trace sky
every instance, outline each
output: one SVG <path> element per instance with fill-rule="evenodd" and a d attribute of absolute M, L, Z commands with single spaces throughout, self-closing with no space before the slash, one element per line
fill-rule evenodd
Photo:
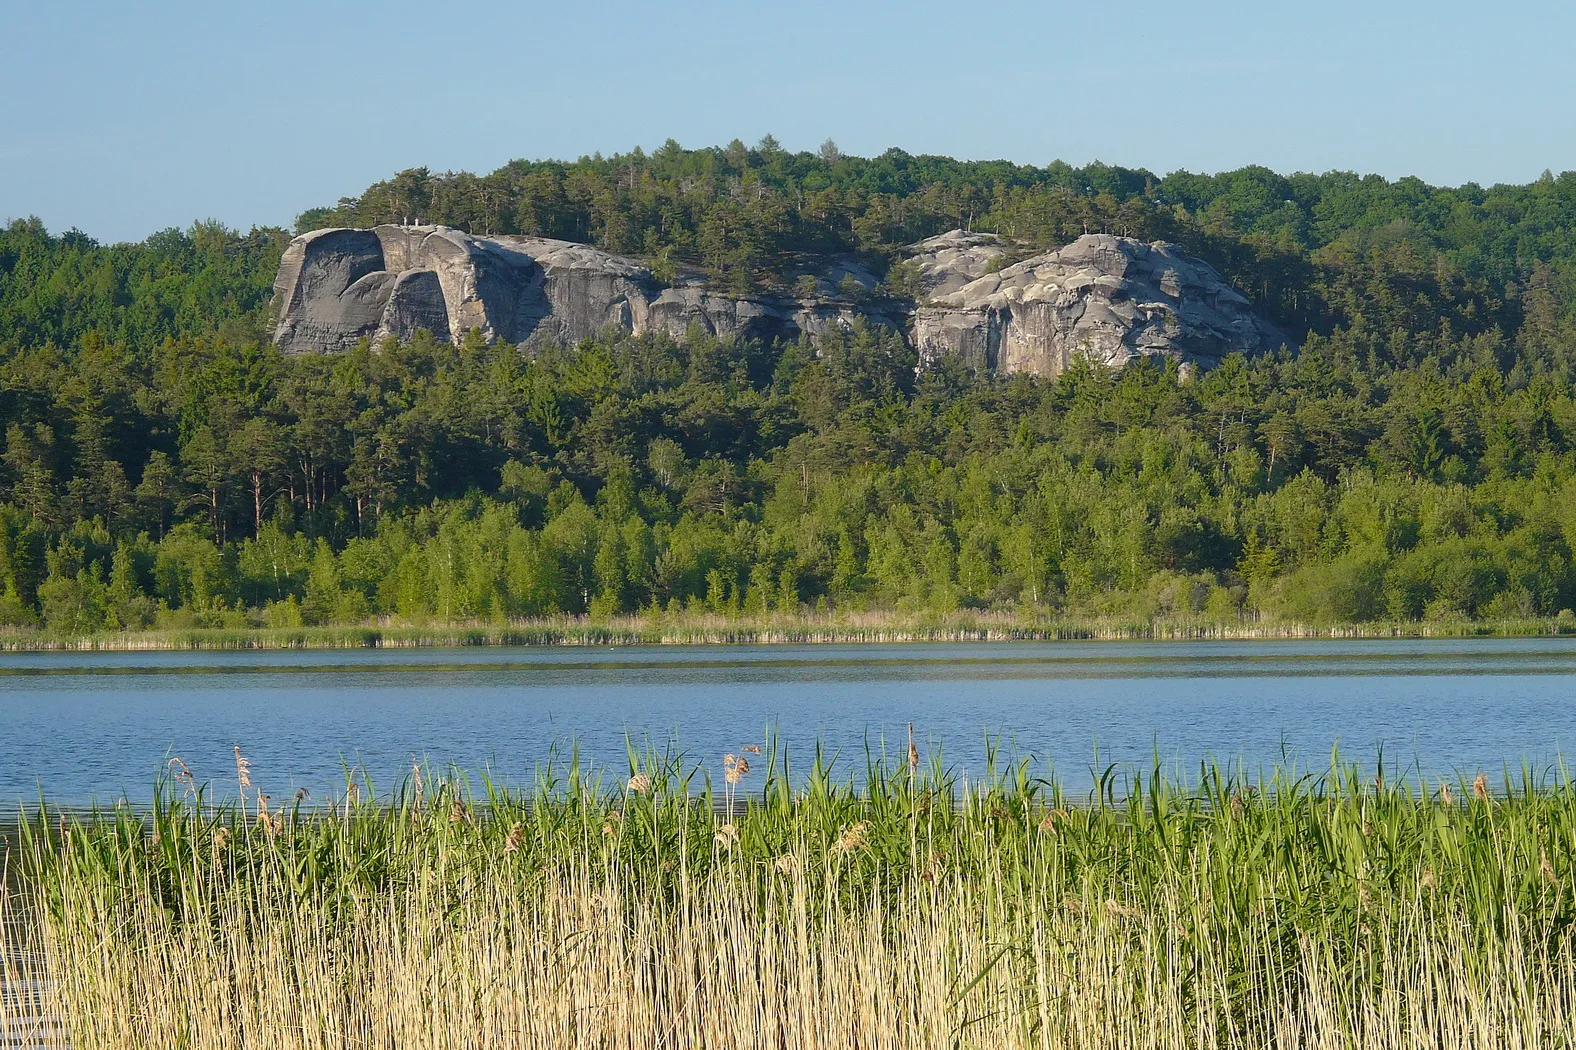
<path fill-rule="evenodd" d="M 75 227 L 102 241 L 139 240 L 158 230 L 213 218 L 235 228 L 292 224 L 298 212 L 351 195 L 405 167 L 486 172 L 514 158 L 563 158 L 657 147 L 670 136 L 689 148 L 774 135 L 789 149 L 813 149 L 830 136 L 846 154 L 874 155 L 888 148 L 1035 164 L 1100 161 L 1156 171 L 1218 171 L 1259 163 L 1282 172 L 1344 170 L 1418 176 L 1433 184 L 1521 182 L 1576 167 L 1575 4 L 1378 0 L 1290 4 L 1212 0 L 1110 3 L 996 0 L 986 3 L 668 0 L 661 4 L 598 0 L 423 3 L 272 0 L 267 4 L 0 0 L 0 220 L 38 215 L 53 233 Z"/>

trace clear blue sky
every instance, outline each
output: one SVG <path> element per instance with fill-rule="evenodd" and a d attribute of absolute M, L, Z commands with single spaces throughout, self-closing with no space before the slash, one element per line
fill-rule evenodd
<path fill-rule="evenodd" d="M 887 148 L 1033 163 L 1102 161 L 1157 170 L 1219 171 L 1258 162 L 1284 172 L 1340 169 L 1419 176 L 1435 184 L 1521 182 L 1576 166 L 1576 6 L 1552 3 L 1366 2 L 1112 2 L 861 3 L 857 0 L 608 2 L 346 3 L 7 1 L 0 5 L 0 220 L 36 214 L 56 233 L 73 225 L 102 240 L 139 239 L 158 229 L 211 217 L 231 225 L 290 224 L 301 209 L 332 202 L 406 166 L 487 171 L 512 158 L 568 157 L 659 145 L 669 135 L 692 147 L 775 134 L 788 148 L 813 148 L 830 135 L 846 152 L 869 155 Z"/>

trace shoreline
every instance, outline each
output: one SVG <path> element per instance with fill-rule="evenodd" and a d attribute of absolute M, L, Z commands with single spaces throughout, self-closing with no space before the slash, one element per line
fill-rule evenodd
<path fill-rule="evenodd" d="M 70 636 L 30 629 L 0 628 L 0 652 L 160 651 L 498 647 L 1000 643 L 1019 641 L 1238 641 L 1357 640 L 1497 637 L 1541 637 L 1576 635 L 1576 619 L 1404 621 L 1332 624 L 1277 622 L 1099 618 L 1040 618 L 992 613 L 923 616 L 897 613 L 845 613 L 814 616 L 746 618 L 711 615 L 624 617 L 594 621 L 582 618 L 560 618 L 499 623 L 419 625 L 394 622 L 351 626 L 255 627 L 183 627 Z"/>

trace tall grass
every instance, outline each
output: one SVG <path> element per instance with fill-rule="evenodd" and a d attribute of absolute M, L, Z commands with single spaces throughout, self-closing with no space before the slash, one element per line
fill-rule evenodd
<path fill-rule="evenodd" d="M 518 795 L 426 773 L 377 804 L 344 797 L 282 808 L 253 790 L 219 806 L 183 779 L 162 784 L 151 814 L 29 815 L 11 855 L 5 982 L 38 988 L 38 1002 L 4 1009 L 59 1018 L 73 1047 L 796 1047 L 1560 1047 L 1576 1036 L 1576 972 L 1572 936 L 1576 788 L 1563 775 L 1501 786 L 1391 782 L 1337 762 L 1320 777 L 1279 772 L 1250 780 L 1214 767 L 1183 784 L 1156 773 L 1125 781 L 1108 775 L 1089 799 L 1072 800 L 1019 764 L 965 784 L 935 762 L 872 760 L 857 778 L 835 779 L 819 758 L 803 771 L 769 746 L 763 755 L 741 748 L 716 791 L 703 772 L 655 755 L 635 756 L 629 775 L 602 779 L 569 763 Z"/>
<path fill-rule="evenodd" d="M 1245 619 L 1218 620 L 1199 617 L 1081 617 L 1031 610 L 962 610 L 944 613 L 858 611 L 751 614 L 651 613 L 597 619 L 569 616 L 503 622 L 410 624 L 397 622 L 294 627 L 177 628 L 73 635 L 39 628 L 0 627 L 0 651 L 75 650 L 188 650 L 384 648 L 496 645 L 778 644 L 975 642 L 1019 640 L 1234 640 L 1546 636 L 1576 633 L 1576 620 L 1568 618 L 1414 621 L 1325 624 Z"/>

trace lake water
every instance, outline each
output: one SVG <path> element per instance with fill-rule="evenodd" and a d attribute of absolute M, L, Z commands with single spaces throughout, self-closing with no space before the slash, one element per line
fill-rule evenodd
<path fill-rule="evenodd" d="M 988 737 L 1081 792 L 1108 762 L 1147 770 L 1157 752 L 1168 770 L 1189 773 L 1206 757 L 1259 769 L 1291 756 L 1304 768 L 1324 769 L 1333 743 L 1351 758 L 1436 775 L 1551 769 L 1576 732 L 1576 638 L 1332 642 L 948 644 L 937 645 L 371 650 L 311 652 L 17 654 L 0 656 L 0 806 L 44 795 L 55 804 L 146 800 L 169 755 L 179 756 L 220 790 L 233 782 L 233 745 L 243 746 L 260 787 L 279 800 L 306 786 L 318 799 L 343 787 L 342 763 L 366 767 L 380 793 L 409 770 L 413 757 L 522 785 L 556 745 L 624 775 L 626 740 L 679 749 L 720 778 L 722 755 L 774 732 L 801 764 L 820 740 L 846 769 L 862 768 L 867 746 L 901 757 L 911 721 L 922 747 L 971 772 L 982 769 Z"/>

